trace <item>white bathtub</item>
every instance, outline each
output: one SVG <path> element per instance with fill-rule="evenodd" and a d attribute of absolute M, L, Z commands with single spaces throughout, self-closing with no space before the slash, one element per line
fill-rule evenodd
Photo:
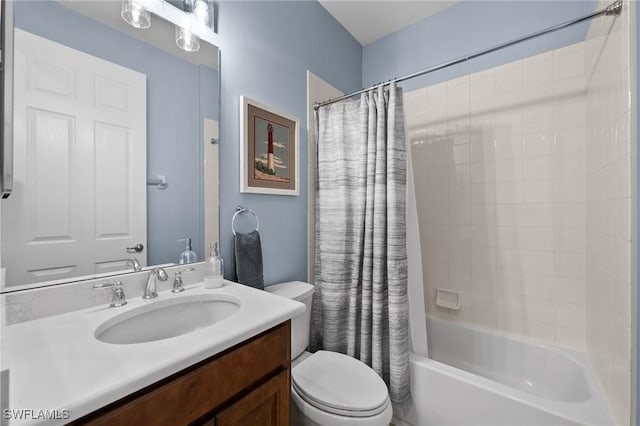
<path fill-rule="evenodd" d="M 411 356 L 412 403 L 404 407 L 393 407 L 396 419 L 415 425 L 493 425 L 614 425 L 613 417 L 588 361 L 583 354 L 548 345 L 537 344 L 479 327 L 463 325 L 430 317 L 428 325 L 430 359 L 416 355 Z"/>

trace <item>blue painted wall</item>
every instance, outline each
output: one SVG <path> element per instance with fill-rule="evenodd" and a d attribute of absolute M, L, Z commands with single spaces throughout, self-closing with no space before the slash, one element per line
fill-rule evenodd
<path fill-rule="evenodd" d="M 291 280 L 305 280 L 307 272 L 307 128 L 306 71 L 310 70 L 339 89 L 347 92 L 359 89 L 361 85 L 361 63 L 362 47 L 317 2 L 305 1 L 282 2 L 278 1 L 223 1 L 218 4 L 218 32 L 221 37 L 222 51 L 221 135 L 220 156 L 221 201 L 220 228 L 222 255 L 225 261 L 225 277 L 232 278 L 232 243 L 231 220 L 235 207 L 240 204 L 249 207 L 260 217 L 263 251 L 265 284 Z M 300 119 L 300 183 L 301 195 L 296 197 L 249 194 L 241 194 L 239 187 L 239 98 L 242 94 Z"/>
<path fill-rule="evenodd" d="M 159 174 L 167 176 L 169 186 L 165 191 L 148 186 L 147 195 L 148 222 L 147 259 L 149 264 L 177 262 L 185 244 L 175 241 L 187 236 L 192 237 L 199 260 L 203 259 L 204 251 L 202 206 L 203 202 L 202 176 L 203 170 L 202 121 L 204 117 L 218 119 L 218 72 L 206 66 L 196 66 L 164 51 L 121 33 L 51 1 L 18 1 L 15 10 L 15 22 L 17 27 L 73 48 L 140 72 L 147 75 L 147 175 L 153 177 Z"/>
<path fill-rule="evenodd" d="M 595 2 L 578 0 L 571 1 L 481 1 L 466 0 L 453 5 L 404 29 L 365 46 L 363 50 L 363 85 L 367 86 L 404 75 L 485 49 L 591 12 L 595 9 Z M 415 89 L 506 63 L 584 40 L 588 29 L 588 23 L 576 26 L 517 45 L 428 75 L 403 82 L 402 86 L 407 90 Z"/>

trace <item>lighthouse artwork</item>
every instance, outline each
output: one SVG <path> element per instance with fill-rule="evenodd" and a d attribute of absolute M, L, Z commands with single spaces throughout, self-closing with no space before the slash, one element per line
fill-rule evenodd
<path fill-rule="evenodd" d="M 290 195 L 299 195 L 298 184 L 298 119 L 283 113 L 277 112 L 266 106 L 242 96 L 242 125 L 243 141 L 241 157 L 241 191 L 267 194 Z"/>
<path fill-rule="evenodd" d="M 267 161 L 267 165 L 268 169 L 273 170 L 275 169 L 274 165 L 273 142 L 273 127 L 271 123 L 270 122 L 267 126 L 268 136 L 268 140 Z"/>
<path fill-rule="evenodd" d="M 256 141 L 254 179 L 276 182 L 289 182 L 290 178 L 289 171 L 289 158 L 288 154 L 289 150 L 288 129 L 285 127 L 256 116 L 255 119 Z"/>

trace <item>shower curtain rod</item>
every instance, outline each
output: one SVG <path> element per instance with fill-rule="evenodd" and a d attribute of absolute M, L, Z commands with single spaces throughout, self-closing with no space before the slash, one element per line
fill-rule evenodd
<path fill-rule="evenodd" d="M 579 23 L 593 19 L 602 16 L 619 16 L 622 10 L 623 4 L 623 0 L 617 0 L 604 8 L 587 15 L 529 34 L 495 46 L 431 67 L 410 74 L 384 82 L 376 84 L 364 89 L 345 95 L 325 101 L 314 103 L 314 110 L 318 110 L 320 107 L 335 103 L 352 97 L 376 88 L 388 85 L 395 82 L 401 82 L 458 64 L 493 52 L 537 37 L 569 27 Z"/>

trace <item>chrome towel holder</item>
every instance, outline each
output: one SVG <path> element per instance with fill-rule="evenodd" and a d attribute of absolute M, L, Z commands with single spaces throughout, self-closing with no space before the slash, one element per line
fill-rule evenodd
<path fill-rule="evenodd" d="M 236 219 L 240 214 L 245 213 L 249 213 L 253 215 L 255 219 L 256 223 L 255 227 L 255 231 L 259 231 L 259 220 L 257 214 L 252 210 L 246 207 L 240 205 L 236 207 L 236 210 L 232 218 L 232 231 L 233 235 L 236 235 L 235 224 Z"/>

